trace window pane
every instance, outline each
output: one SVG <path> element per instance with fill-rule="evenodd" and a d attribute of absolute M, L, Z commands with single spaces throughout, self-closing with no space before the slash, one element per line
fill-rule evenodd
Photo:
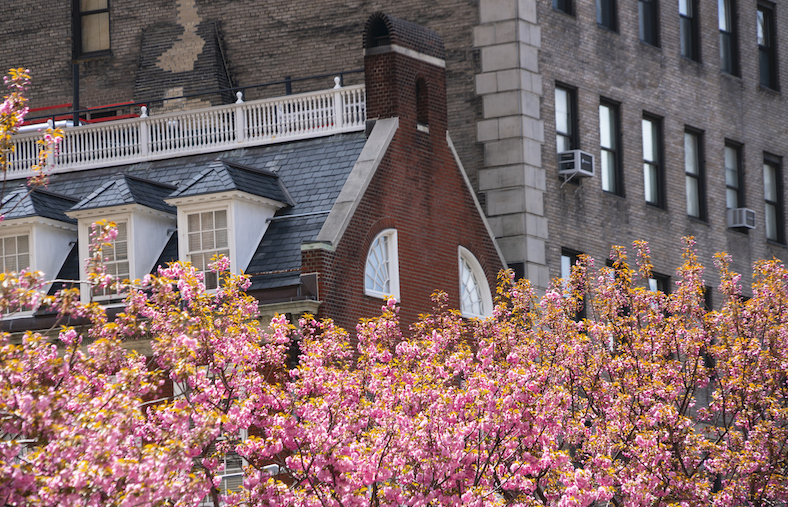
<path fill-rule="evenodd" d="M 481 292 L 479 284 L 473 271 L 465 259 L 461 259 L 461 312 L 477 315 L 482 315 L 483 313 Z"/>
<path fill-rule="evenodd" d="M 616 170 L 615 157 L 615 153 L 613 152 L 603 150 L 601 154 L 602 184 L 603 190 L 610 192 L 616 192 L 616 187 L 615 183 L 616 179 L 615 168 Z"/>
<path fill-rule="evenodd" d="M 370 250 L 367 259 L 365 271 L 365 286 L 367 290 L 387 294 L 390 290 L 389 261 L 389 237 L 384 235 L 377 238 Z"/>
<path fill-rule="evenodd" d="M 214 212 L 208 212 L 204 213 L 201 213 L 201 230 L 203 231 L 210 230 L 214 229 L 214 222 L 213 220 L 214 216 Z"/>
<path fill-rule="evenodd" d="M 690 133 L 685 133 L 684 139 L 685 159 L 685 169 L 688 174 L 699 175 L 698 167 L 697 137 Z"/>
<path fill-rule="evenodd" d="M 652 162 L 654 161 L 655 135 L 655 131 L 653 123 L 649 120 L 643 118 L 642 123 L 642 128 L 643 156 L 644 160 Z"/>
<path fill-rule="evenodd" d="M 187 216 L 188 226 L 188 232 L 198 232 L 200 229 L 200 214 L 191 214 Z"/>
<path fill-rule="evenodd" d="M 211 230 L 202 233 L 202 248 L 206 250 L 215 248 L 214 237 L 214 232 Z"/>
<path fill-rule="evenodd" d="M 679 0 L 679 11 L 680 15 L 690 17 L 692 16 L 692 0 Z"/>
<path fill-rule="evenodd" d="M 738 193 L 736 189 L 727 188 L 726 193 L 726 204 L 727 208 L 732 209 L 739 207 L 738 200 Z"/>
<path fill-rule="evenodd" d="M 770 164 L 764 164 L 763 168 L 764 172 L 764 191 L 765 199 L 771 201 L 777 201 L 776 178 L 776 171 L 775 167 Z"/>
<path fill-rule="evenodd" d="M 719 30 L 723 31 L 730 32 L 732 27 L 730 13 L 730 9 L 729 0 L 718 0 L 718 16 Z"/>
<path fill-rule="evenodd" d="M 20 270 L 26 269 L 30 267 L 29 254 L 25 253 L 23 254 L 19 254 L 18 257 L 18 263 L 17 261 L 18 270 L 22 271 Z"/>
<path fill-rule="evenodd" d="M 777 210 L 775 205 L 768 202 L 765 206 L 765 219 L 766 235 L 768 239 L 773 240 L 778 240 L 777 229 Z"/>
<path fill-rule="evenodd" d="M 228 245 L 228 233 L 227 229 L 217 229 L 215 232 L 216 248 L 226 248 Z"/>
<path fill-rule="evenodd" d="M 16 248 L 18 253 L 29 253 L 28 235 L 21 236 L 16 236 Z"/>
<path fill-rule="evenodd" d="M 738 155 L 736 149 L 729 147 L 725 147 L 725 157 L 726 179 L 726 185 L 733 187 L 738 188 L 739 184 L 738 179 Z"/>
<path fill-rule="evenodd" d="M 87 53 L 109 49 L 109 12 L 103 12 L 101 13 L 87 15 L 82 17 L 82 51 Z"/>
<path fill-rule="evenodd" d="M 615 149 L 614 143 L 615 137 L 613 134 L 613 128 L 614 120 L 613 122 L 611 108 L 605 105 L 599 105 L 600 123 L 600 145 L 604 148 Z"/>
<path fill-rule="evenodd" d="M 192 252 L 201 250 L 201 235 L 198 231 L 198 233 L 192 233 L 188 234 L 188 251 Z"/>
<path fill-rule="evenodd" d="M 688 175 L 686 178 L 686 188 L 687 210 L 687 215 L 695 217 L 700 217 L 699 194 L 698 179 Z"/>
<path fill-rule="evenodd" d="M 646 201 L 652 204 L 659 204 L 658 189 L 658 173 L 655 165 L 646 163 L 644 166 L 644 174 L 645 196 Z"/>
<path fill-rule="evenodd" d="M 768 36 L 768 28 L 765 23 L 766 22 L 765 15 L 764 11 L 759 9 L 757 12 L 757 19 L 756 23 L 757 29 L 757 41 L 758 45 L 768 47 L 769 43 Z"/>
<path fill-rule="evenodd" d="M 215 221 L 215 229 L 227 228 L 227 210 L 221 210 L 214 213 Z"/>
<path fill-rule="evenodd" d="M 556 118 L 556 131 L 565 134 L 570 134 L 569 107 L 568 93 L 566 90 L 559 88 L 555 88 Z"/>

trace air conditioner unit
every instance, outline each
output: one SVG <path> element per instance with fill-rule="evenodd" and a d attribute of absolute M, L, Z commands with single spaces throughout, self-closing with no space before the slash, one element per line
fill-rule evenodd
<path fill-rule="evenodd" d="M 747 208 L 736 208 L 734 209 L 728 209 L 727 212 L 728 226 L 732 228 L 744 228 L 755 229 L 755 211 Z"/>
<path fill-rule="evenodd" d="M 575 176 L 584 177 L 594 177 L 594 158 L 592 154 L 578 150 L 571 150 L 559 153 L 558 154 L 559 175 L 563 176 L 567 179 Z"/>

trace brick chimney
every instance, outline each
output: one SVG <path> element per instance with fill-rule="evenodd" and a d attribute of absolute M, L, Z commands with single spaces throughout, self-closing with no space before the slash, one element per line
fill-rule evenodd
<path fill-rule="evenodd" d="M 367 102 L 367 116 L 370 120 L 396 117 L 400 118 L 400 128 L 412 128 L 431 135 L 436 134 L 444 140 L 447 124 L 445 61 L 445 52 L 442 40 L 436 32 L 425 27 L 379 12 L 374 14 L 367 20 L 364 31 L 365 71 Z"/>

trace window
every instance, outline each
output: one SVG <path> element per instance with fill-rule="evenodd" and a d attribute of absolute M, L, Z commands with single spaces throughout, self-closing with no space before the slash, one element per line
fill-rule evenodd
<path fill-rule="evenodd" d="M 556 138 L 556 148 L 558 153 L 578 148 L 576 119 L 576 94 L 575 90 L 557 85 L 555 89 Z"/>
<path fill-rule="evenodd" d="M 620 161 L 619 140 L 620 136 L 619 119 L 619 110 L 618 105 L 603 100 L 599 107 L 600 126 L 601 172 L 602 190 L 623 196 L 623 182 L 622 165 Z"/>
<path fill-rule="evenodd" d="M 102 254 L 106 273 L 112 276 L 116 282 L 121 282 L 130 278 L 130 269 L 128 243 L 128 224 L 125 222 L 117 222 L 117 233 L 116 238 L 102 247 Z M 122 294 L 122 292 L 117 285 L 105 287 L 93 287 L 93 296 L 100 298 L 108 298 Z"/>
<path fill-rule="evenodd" d="M 698 34 L 698 15 L 697 10 L 698 4 L 698 0 L 679 0 L 680 32 L 681 54 L 685 57 L 696 61 L 700 61 L 700 48 Z"/>
<path fill-rule="evenodd" d="M 759 4 L 757 10 L 757 39 L 759 54 L 760 84 L 765 87 L 776 90 L 778 89 L 777 74 L 777 69 L 774 26 L 774 13 L 772 9 L 764 4 Z"/>
<path fill-rule="evenodd" d="M 658 273 L 652 273 L 652 278 L 649 278 L 648 282 L 649 286 L 649 290 L 654 292 L 659 291 L 665 294 L 670 294 L 670 277 L 666 275 L 656 274 Z"/>
<path fill-rule="evenodd" d="M 219 283 L 218 273 L 210 271 L 208 266 L 214 256 L 223 255 L 229 258 L 227 210 L 218 210 L 191 214 L 187 214 L 188 254 L 188 259 L 197 270 L 204 271 L 204 281 L 206 289 L 216 289 Z"/>
<path fill-rule="evenodd" d="M 737 44 L 735 7 L 734 0 L 718 0 L 718 17 L 720 37 L 720 46 L 721 66 L 723 71 L 732 75 L 738 75 L 738 51 Z"/>
<path fill-rule="evenodd" d="M 599 26 L 601 26 L 613 31 L 617 30 L 616 0 L 596 0 L 596 6 L 597 22 Z"/>
<path fill-rule="evenodd" d="M 770 156 L 765 156 L 763 168 L 764 176 L 765 221 L 766 233 L 766 239 L 780 243 L 785 243 L 784 234 L 783 213 L 782 190 L 781 164 L 779 158 Z"/>
<path fill-rule="evenodd" d="M 372 243 L 367 256 L 365 271 L 365 293 L 373 297 L 384 298 L 391 295 L 399 300 L 399 285 L 396 229 L 388 229 L 378 234 Z"/>
<path fill-rule="evenodd" d="M 552 5 L 553 5 L 553 9 L 567 14 L 572 15 L 573 13 L 572 4 L 572 0 L 553 0 Z"/>
<path fill-rule="evenodd" d="M 109 9 L 108 0 L 75 0 L 74 7 L 75 16 L 74 25 L 74 34 L 75 52 L 76 56 L 110 50 Z"/>
<path fill-rule="evenodd" d="M 741 147 L 728 143 L 724 149 L 725 181 L 726 179 L 726 207 L 729 209 L 741 208 L 745 206 L 744 200 L 743 183 L 743 176 L 741 164 Z"/>
<path fill-rule="evenodd" d="M 688 216 L 704 220 L 706 219 L 705 198 L 705 184 L 703 170 L 702 145 L 702 135 L 698 132 L 686 130 L 684 134 L 684 152 L 685 174 L 686 189 L 687 211 Z"/>
<path fill-rule="evenodd" d="M 639 26 L 640 40 L 653 46 L 659 46 L 658 21 L 658 11 L 657 0 L 639 0 L 638 4 L 639 14 Z"/>
<path fill-rule="evenodd" d="M 429 111 L 428 90 L 426 81 L 423 77 L 416 80 L 416 95 L 417 117 L 417 129 L 425 132 L 429 132 L 428 126 L 429 124 Z"/>
<path fill-rule="evenodd" d="M 492 310 L 492 300 L 488 282 L 480 264 L 470 251 L 459 246 L 460 299 L 460 309 L 463 316 L 470 317 L 484 317 L 490 315 Z"/>
<path fill-rule="evenodd" d="M 0 238 L 0 272 L 17 272 L 30 267 L 30 260 L 29 235 L 20 235 Z"/>
<path fill-rule="evenodd" d="M 642 137 L 644 166 L 644 189 L 646 202 L 653 205 L 663 207 L 664 205 L 664 195 L 663 186 L 664 177 L 662 163 L 662 149 L 661 120 L 655 117 L 644 116 L 642 120 Z"/>
<path fill-rule="evenodd" d="M 562 249 L 561 256 L 561 261 L 560 267 L 561 269 L 562 287 L 565 291 L 571 275 L 572 267 L 576 264 L 581 253 L 576 251 L 566 249 Z M 574 320 L 582 320 L 586 315 L 585 305 L 581 301 L 581 310 L 574 316 Z"/>

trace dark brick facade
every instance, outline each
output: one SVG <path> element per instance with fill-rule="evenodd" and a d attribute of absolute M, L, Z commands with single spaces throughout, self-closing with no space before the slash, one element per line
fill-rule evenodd
<path fill-rule="evenodd" d="M 696 237 L 701 261 L 707 266 L 707 285 L 716 286 L 719 280 L 712 261 L 714 252 L 727 251 L 733 255 L 735 269 L 744 274 L 748 285 L 751 264 L 759 258 L 788 258 L 785 246 L 770 242 L 765 238 L 763 166 L 764 153 L 788 157 L 784 95 L 760 86 L 755 28 L 756 0 L 738 0 L 737 4 L 741 78 L 721 72 L 717 0 L 699 0 L 700 63 L 681 56 L 677 2 L 659 1 L 659 48 L 639 41 L 637 2 L 618 2 L 618 33 L 597 26 L 594 1 L 576 0 L 574 17 L 554 10 L 548 1 L 539 2 L 539 16 L 543 27 L 540 64 L 544 85 L 542 116 L 545 122 L 544 165 L 547 171 L 546 210 L 549 221 L 548 263 L 552 276 L 559 276 L 561 247 L 591 254 L 602 266 L 613 244 L 629 245 L 636 239 L 648 239 L 656 271 L 671 276 L 680 264 L 680 238 L 688 234 Z M 594 154 L 597 161 L 597 177 L 564 185 L 556 173 L 554 91 L 556 82 L 577 87 L 579 148 Z M 599 174 L 600 143 L 598 110 L 601 98 L 619 102 L 624 186 L 624 197 L 602 192 Z M 727 139 L 743 146 L 745 206 L 756 211 L 756 228 L 745 234 L 726 227 L 724 146 Z M 644 112 L 662 118 L 665 183 L 665 208 L 659 208 L 645 203 L 641 125 Z M 708 221 L 687 217 L 685 191 L 684 128 L 692 128 L 702 132 Z M 788 87 L 788 62 L 784 42 L 780 41 L 780 83 Z M 779 3 L 776 7 L 778 39 L 788 24 L 788 9 Z"/>
<path fill-rule="evenodd" d="M 451 99 L 449 108 L 450 130 L 462 160 L 472 179 L 482 163 L 482 153 L 475 141 L 475 118 L 481 114 L 480 100 L 475 94 L 473 77 L 479 64 L 478 52 L 472 46 L 472 31 L 478 19 L 478 0 L 455 0 L 444 2 L 362 0 L 309 2 L 238 0 L 193 0 L 200 23 L 217 21 L 230 76 L 236 86 L 244 86 L 282 80 L 286 75 L 295 78 L 363 68 L 362 36 L 364 23 L 372 13 L 383 10 L 392 15 L 434 29 L 444 40 L 448 62 L 447 91 Z M 32 108 L 72 102 L 72 16 L 70 0 L 55 3 L 32 0 L 28 2 L 4 5 L 0 25 L 3 51 L 0 62 L 4 68 L 27 67 L 33 72 L 34 86 L 29 93 Z M 141 66 L 140 57 L 144 34 L 154 26 L 177 23 L 182 0 L 110 0 L 111 56 L 81 61 L 81 107 L 150 99 L 134 89 L 144 89 L 145 83 L 137 83 Z M 334 87 L 332 77 L 319 80 L 293 83 L 293 93 Z M 284 84 L 246 92 L 248 99 L 284 95 Z M 363 81 L 363 73 L 345 75 L 347 85 Z"/>

